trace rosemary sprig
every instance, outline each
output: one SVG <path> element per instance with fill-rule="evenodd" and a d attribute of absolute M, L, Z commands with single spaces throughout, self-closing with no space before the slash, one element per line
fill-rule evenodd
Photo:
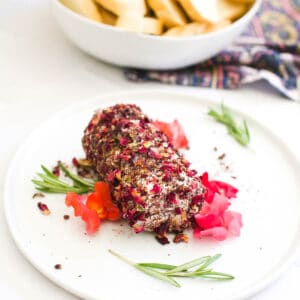
<path fill-rule="evenodd" d="M 225 125 L 227 129 L 228 134 L 232 136 L 237 142 L 243 146 L 247 146 L 249 144 L 250 140 L 250 135 L 249 130 L 247 124 L 245 120 L 243 120 L 243 126 L 238 126 L 232 115 L 232 113 L 222 102 L 221 107 L 221 113 L 218 112 L 212 109 L 209 110 L 208 115 L 209 115 L 215 119 L 216 121 Z"/>
<path fill-rule="evenodd" d="M 43 173 L 37 173 L 38 179 L 33 179 L 32 181 L 35 185 L 36 189 L 42 192 L 49 193 L 60 193 L 64 194 L 68 192 L 74 192 L 78 194 L 84 194 L 93 191 L 95 182 L 86 180 L 76 175 L 71 173 L 61 162 L 58 162 L 58 166 L 64 173 L 66 177 L 72 180 L 72 184 L 69 184 L 63 181 L 52 173 L 52 172 L 43 165 L 41 166 Z"/>
<path fill-rule="evenodd" d="M 177 287 L 181 287 L 179 283 L 172 278 L 175 277 L 198 277 L 216 280 L 230 280 L 234 279 L 234 276 L 224 273 L 216 272 L 211 269 L 207 269 L 208 266 L 221 257 L 221 254 L 217 254 L 213 256 L 209 256 L 201 257 L 178 266 L 168 264 L 156 263 L 135 263 L 112 250 L 107 250 L 113 255 L 139 270 L 151 276 L 161 280 L 169 283 Z"/>

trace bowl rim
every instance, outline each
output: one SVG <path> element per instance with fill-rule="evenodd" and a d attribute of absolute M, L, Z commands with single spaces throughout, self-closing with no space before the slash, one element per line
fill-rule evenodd
<path fill-rule="evenodd" d="M 158 35 L 154 35 L 135 32 L 128 31 L 124 29 L 114 26 L 98 22 L 80 14 L 75 12 L 66 6 L 59 0 L 52 0 L 52 3 L 55 8 L 60 10 L 72 17 L 89 25 L 99 27 L 100 29 L 109 30 L 113 32 L 116 32 L 139 37 L 144 39 L 178 43 L 184 41 L 193 41 L 200 40 L 220 35 L 229 31 L 233 28 L 239 27 L 240 24 L 252 18 L 257 12 L 260 6 L 261 6 L 262 0 L 255 0 L 250 9 L 240 18 L 229 25 L 216 31 L 212 32 L 205 33 L 194 36 L 181 37 L 177 37 Z"/>

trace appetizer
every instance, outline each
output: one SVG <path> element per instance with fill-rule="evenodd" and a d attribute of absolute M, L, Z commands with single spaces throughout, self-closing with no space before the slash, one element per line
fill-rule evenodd
<path fill-rule="evenodd" d="M 167 242 L 166 232 L 180 233 L 191 226 L 191 221 L 194 215 L 199 213 L 203 200 L 203 194 L 205 190 L 196 171 L 189 168 L 189 164 L 182 155 L 173 146 L 165 134 L 157 128 L 145 114 L 135 105 L 119 104 L 97 112 L 93 117 L 85 131 L 83 139 L 83 146 L 88 160 L 92 162 L 102 179 L 110 184 L 111 192 L 115 202 L 121 210 L 123 218 L 127 220 L 135 232 L 148 231 L 155 232 L 157 237 L 162 243 Z"/>
<path fill-rule="evenodd" d="M 117 222 L 121 217 L 126 220 L 135 233 L 146 231 L 154 233 L 157 240 L 163 245 L 169 243 L 167 233 L 175 233 L 174 243 L 188 242 L 188 237 L 184 231 L 192 228 L 194 238 L 199 239 L 210 237 L 220 241 L 233 236 L 239 236 L 243 224 L 241 214 L 228 209 L 231 203 L 230 199 L 236 197 L 238 189 L 222 181 L 210 180 L 207 171 L 200 176 L 191 168 L 189 163 L 178 149 L 188 149 L 188 140 L 180 123 L 176 119 L 171 123 L 151 120 L 139 107 L 133 104 L 118 104 L 95 112 L 84 131 L 82 144 L 87 158 L 81 159 L 73 158 L 72 162 L 77 171 L 77 175 L 71 172 L 69 167 L 59 161 L 52 171 L 42 165 L 42 173 L 37 173 L 39 179 L 32 180 L 38 192 L 32 198 L 46 197 L 43 193 L 65 193 L 65 205 L 73 207 L 75 216 L 80 217 L 85 222 L 87 234 L 94 234 L 100 227 L 102 220 Z M 202 278 L 216 280 L 231 280 L 235 277 L 227 273 L 214 271 L 211 267 L 212 263 L 220 258 L 221 254 L 201 257 L 180 265 L 173 265 L 154 262 L 136 263 L 110 249 L 110 253 L 143 273 L 178 287 L 177 277 L 192 278 Z M 222 103 L 221 113 L 211 109 L 208 114 L 227 127 L 229 133 L 243 146 L 247 146 L 250 140 L 248 128 L 245 120 L 243 127 L 239 127 L 227 107 Z M 43 215 L 48 216 L 51 212 L 46 203 L 39 201 L 36 206 Z M 61 270 L 61 264 L 55 264 L 54 269 Z M 70 216 L 65 214 L 62 219 L 68 220 Z M 63 176 L 69 181 L 62 180 Z"/>

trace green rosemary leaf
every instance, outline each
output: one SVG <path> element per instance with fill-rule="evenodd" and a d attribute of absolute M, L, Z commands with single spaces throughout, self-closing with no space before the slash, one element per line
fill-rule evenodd
<path fill-rule="evenodd" d="M 214 262 L 221 257 L 221 254 L 217 254 L 213 256 L 208 259 L 208 260 L 195 270 L 195 272 L 198 272 L 205 269 L 206 268 Z"/>
<path fill-rule="evenodd" d="M 49 184 L 51 184 L 55 186 L 59 186 L 67 188 L 69 187 L 69 185 L 63 182 L 56 177 L 54 178 L 47 176 L 49 175 L 40 174 L 42 173 L 37 173 L 38 176 L 45 182 Z"/>
<path fill-rule="evenodd" d="M 221 107 L 221 113 L 218 112 L 212 109 L 208 110 L 208 115 L 214 118 L 216 121 L 225 125 L 227 129 L 228 134 L 232 136 L 237 142 L 243 146 L 247 146 L 249 144 L 250 140 L 250 134 L 249 129 L 245 120 L 243 120 L 243 126 L 241 127 L 238 126 L 235 121 L 231 111 L 222 102 Z"/>
<path fill-rule="evenodd" d="M 140 264 L 135 264 L 134 267 L 143 272 L 146 274 L 161 280 L 169 283 L 177 287 L 180 287 L 180 284 L 171 277 L 168 276 L 163 273 L 160 272 L 152 269 L 150 268 L 145 267 L 138 265 Z"/>
<path fill-rule="evenodd" d="M 210 257 L 211 256 L 204 256 L 206 257 L 201 257 L 197 259 L 193 260 L 178 266 L 170 270 L 165 272 L 165 274 L 171 275 L 172 274 L 186 270 L 187 270 L 193 267 L 198 266 L 198 265 L 206 262 Z"/>
<path fill-rule="evenodd" d="M 226 121 L 228 125 L 229 123 L 232 128 L 237 128 L 235 120 L 234 120 L 230 110 L 224 105 L 224 103 L 221 104 L 221 109 L 223 116 L 223 117 Z"/>
<path fill-rule="evenodd" d="M 49 176 L 51 178 L 57 178 L 52 172 L 43 165 L 41 165 L 41 167 L 45 174 Z"/>
<path fill-rule="evenodd" d="M 144 267 L 157 268 L 155 269 L 167 270 L 171 270 L 175 268 L 177 266 L 173 265 L 157 263 L 139 263 L 137 264 Z"/>
<path fill-rule="evenodd" d="M 78 194 L 82 194 L 87 193 L 91 190 L 87 188 L 78 188 L 70 186 L 66 187 L 63 187 L 58 185 L 50 184 L 44 181 L 41 181 L 33 179 L 32 181 L 35 185 L 37 190 L 47 193 L 54 193 L 65 194 L 69 192 L 74 192 Z"/>
<path fill-rule="evenodd" d="M 180 272 L 172 274 L 172 277 L 182 277 L 187 278 L 191 277 L 204 278 L 218 280 L 231 280 L 235 277 L 229 274 L 218 272 L 212 271 L 214 270 L 208 269 L 210 270 L 206 270 L 197 272 Z"/>
<path fill-rule="evenodd" d="M 34 179 L 32 180 L 37 190 L 47 193 L 54 193 L 65 194 L 69 192 L 73 192 L 79 194 L 83 194 L 94 191 L 94 183 L 87 181 L 80 177 L 73 174 L 64 167 L 64 165 L 62 169 L 68 178 L 69 177 L 73 182 L 73 184 L 69 184 L 63 181 L 58 177 L 52 174 L 52 172 L 43 165 L 41 167 L 44 173 L 36 173 L 41 180 Z"/>
<path fill-rule="evenodd" d="M 199 273 L 195 272 L 194 275 L 195 277 L 199 277 L 211 279 L 220 280 L 231 280 L 235 278 L 235 277 L 229 274 L 225 273 L 211 271 L 207 273 Z"/>

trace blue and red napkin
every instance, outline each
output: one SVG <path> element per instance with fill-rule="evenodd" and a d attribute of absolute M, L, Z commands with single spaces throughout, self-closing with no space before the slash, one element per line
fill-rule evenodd
<path fill-rule="evenodd" d="M 245 32 L 237 39 L 233 45 L 225 49 L 213 58 L 195 65 L 182 69 L 166 71 L 151 71 L 132 69 L 126 69 L 125 74 L 129 80 L 138 81 L 158 81 L 163 83 L 216 88 L 225 89 L 234 89 L 244 84 L 263 79 L 267 81 L 283 95 L 290 99 L 299 100 L 299 93 L 297 87 L 297 79 L 300 74 L 300 0 L 263 0 L 261 8 L 250 24 Z"/>

